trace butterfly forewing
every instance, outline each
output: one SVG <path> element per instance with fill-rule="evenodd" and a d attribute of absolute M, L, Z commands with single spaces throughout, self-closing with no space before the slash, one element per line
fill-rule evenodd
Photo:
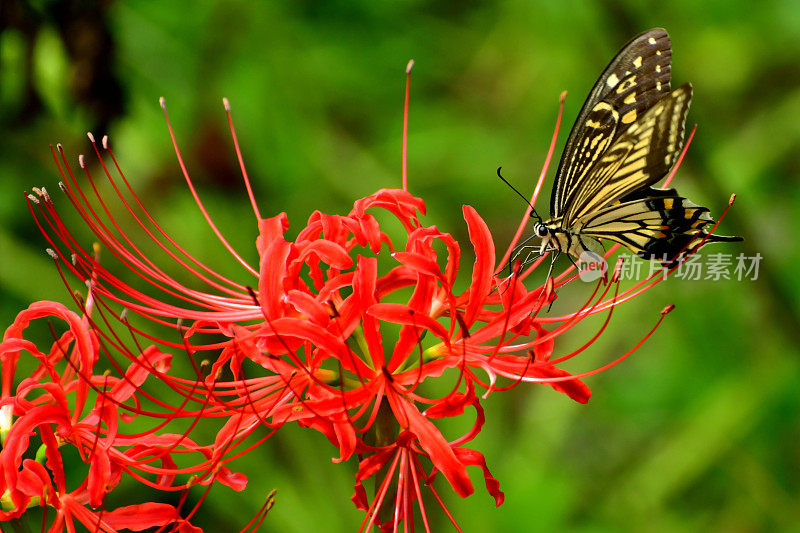
<path fill-rule="evenodd" d="M 588 213 L 604 207 L 624 198 L 628 194 L 660 181 L 668 172 L 676 161 L 683 144 L 686 117 L 691 99 L 692 89 L 690 84 L 686 84 L 661 99 L 640 115 L 585 174 L 572 196 L 563 216 L 563 227 L 569 227 L 573 221 Z"/>
<path fill-rule="evenodd" d="M 637 36 L 624 46 L 597 80 L 572 129 L 561 159 L 551 197 L 551 216 L 555 218 L 563 215 L 574 198 L 586 174 L 622 134 L 648 109 L 670 92 L 671 54 L 671 44 L 667 32 L 659 27 Z"/>

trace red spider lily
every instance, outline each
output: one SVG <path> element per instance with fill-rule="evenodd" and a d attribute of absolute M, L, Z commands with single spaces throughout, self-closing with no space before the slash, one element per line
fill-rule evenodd
<path fill-rule="evenodd" d="M 556 317 L 546 313 L 559 291 L 579 277 L 572 267 L 529 289 L 525 283 L 545 258 L 503 277 L 502 272 L 528 220 L 527 212 L 511 245 L 498 261 L 492 232 L 472 206 L 462 208 L 475 258 L 466 290 L 455 290 L 461 266 L 461 246 L 450 234 L 423 223 L 425 202 L 406 191 L 406 141 L 409 87 L 407 83 L 403 143 L 403 189 L 384 189 L 356 201 L 348 215 L 313 213 L 293 241 L 285 238 L 289 220 L 285 213 L 264 219 L 258 210 L 225 100 L 232 138 L 257 225 L 259 266 L 250 265 L 229 245 L 206 212 L 193 185 L 167 117 L 168 126 L 183 177 L 214 233 L 251 279 L 248 285 L 215 273 L 178 245 L 154 220 L 129 185 L 105 137 L 101 143 L 107 157 L 90 137 L 103 173 L 142 232 L 204 287 L 197 290 L 175 279 L 145 255 L 111 215 L 82 156 L 78 163 L 93 191 L 94 201 L 83 189 L 60 147 L 52 152 L 63 178 L 62 190 L 104 248 L 151 288 L 139 291 L 99 263 L 96 250 L 84 250 L 61 219 L 50 196 L 41 188 L 29 197 L 31 209 L 67 282 L 66 270 L 88 284 L 97 316 L 92 321 L 95 352 L 80 353 L 89 369 L 97 359 L 97 344 L 125 356 L 133 376 L 113 383 L 129 395 L 140 395 L 145 376 L 152 374 L 176 393 L 180 405 L 160 404 L 168 414 L 134 412 L 162 420 L 209 418 L 224 423 L 213 446 L 198 447 L 184 434 L 170 443 L 204 455 L 193 471 L 204 484 L 215 480 L 243 489 L 244 480 L 222 466 L 257 445 L 236 451 L 246 437 L 263 425 L 271 430 L 259 443 L 290 421 L 322 432 L 339 450 L 338 462 L 359 457 L 354 503 L 366 512 L 361 530 L 377 525 L 388 531 L 413 528 L 417 515 L 426 531 L 430 531 L 420 488 L 427 487 L 449 517 L 444 501 L 431 484 L 439 471 L 459 496 L 469 496 L 474 489 L 466 467 L 480 467 L 488 493 L 501 505 L 504 496 L 480 452 L 463 447 L 483 429 L 482 397 L 525 383 L 545 383 L 583 404 L 591 397 L 588 387 L 579 379 L 611 367 L 635 351 L 660 324 L 670 307 L 664 309 L 652 330 L 627 352 L 604 366 L 573 375 L 559 366 L 589 347 L 606 328 L 616 305 L 646 290 L 663 279 L 655 276 L 621 292 L 617 269 L 607 283 L 600 279 L 579 309 Z M 168 358 L 154 347 L 131 352 L 107 324 L 119 319 L 132 333 L 170 349 L 209 353 L 214 361 L 206 377 L 178 378 L 159 368 L 151 356 Z M 554 357 L 555 339 L 588 317 L 605 312 L 603 324 L 578 350 Z M 118 410 L 130 396 L 116 397 L 110 382 L 88 376 L 72 376 L 77 397 L 84 402 L 89 390 Z M 130 313 L 178 330 L 180 341 L 154 337 L 127 320 Z M 438 421 L 444 418 L 469 416 L 474 408 L 476 421 L 463 435 L 445 436 Z M 554 149 L 563 106 L 563 98 L 553 139 L 531 203 L 535 203 Z M 169 478 L 182 472 L 169 465 L 145 471 Z M 362 483 L 372 478 L 381 479 L 371 499 Z M 400 237 L 389 232 L 386 217 L 403 227 Z M 198 334 L 217 334 L 217 342 L 194 342 Z M 259 375 L 245 375 L 243 362 L 256 363 Z M 98 436 L 102 419 L 96 414 L 88 421 Z M 232 381 L 221 380 L 224 369 L 233 373 Z M 121 461 L 126 473 L 133 468 Z"/>
<path fill-rule="evenodd" d="M 3 504 L 0 520 L 17 519 L 31 507 L 40 505 L 46 522 L 49 508 L 56 510 L 48 531 L 73 531 L 76 520 L 92 531 L 140 530 L 169 525 L 186 532 L 202 531 L 181 517 L 176 507 L 164 503 L 150 502 L 122 507 L 111 511 L 104 509 L 104 500 L 126 474 L 162 490 L 185 490 L 185 486 L 174 485 L 175 477 L 185 471 L 176 467 L 175 454 L 197 454 L 204 462 L 211 458 L 211 451 L 198 446 L 185 436 L 151 431 L 127 435 L 122 429 L 140 413 L 142 401 L 141 387 L 150 375 L 168 372 L 171 357 L 150 347 L 144 350 L 119 378 L 96 371 L 100 353 L 100 343 L 86 316 L 82 318 L 59 303 L 40 301 L 21 312 L 5 333 L 0 348 L 0 361 L 3 379 L 0 403 L 2 444 L 0 452 L 0 489 Z M 43 352 L 23 335 L 33 319 L 58 319 L 66 323 L 68 329 L 58 337 L 52 329 L 55 341 L 49 351 Z M 68 490 L 65 470 L 65 449 L 86 465 L 86 476 L 77 488 Z M 20 359 L 34 358 L 38 366 L 14 388 L 14 381 Z M 241 478 L 220 467 L 212 476 L 221 482 L 242 490 Z M 191 483 L 210 483 L 199 476 Z M 149 481 L 143 476 L 156 477 L 156 481 Z"/>

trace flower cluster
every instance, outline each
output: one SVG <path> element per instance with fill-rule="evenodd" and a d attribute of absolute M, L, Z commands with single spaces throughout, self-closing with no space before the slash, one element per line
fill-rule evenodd
<path fill-rule="evenodd" d="M 653 332 L 671 307 L 667 307 L 637 345 L 606 365 L 574 376 L 560 366 L 589 347 L 607 327 L 615 306 L 661 281 L 652 277 L 622 291 L 619 286 L 620 262 L 608 280 L 598 280 L 580 308 L 556 317 L 548 312 L 559 292 L 579 277 L 572 267 L 531 288 L 529 281 L 545 258 L 505 268 L 527 220 L 527 213 L 509 249 L 499 259 L 490 229 L 472 206 L 462 207 L 474 262 L 464 274 L 461 245 L 450 233 L 424 223 L 425 203 L 406 190 L 404 134 L 403 189 L 383 189 L 357 201 L 346 216 L 314 212 L 294 239 L 287 239 L 288 217 L 284 213 L 264 218 L 259 214 L 232 124 L 231 133 L 258 229 L 259 264 L 251 267 L 227 242 L 206 213 L 191 180 L 167 119 L 178 161 L 190 189 L 215 234 L 252 279 L 249 284 L 233 281 L 210 269 L 179 246 L 153 219 L 126 180 L 105 136 L 99 147 L 90 135 L 101 171 L 144 234 L 204 288 L 195 289 L 165 273 L 115 221 L 82 155 L 78 162 L 96 198 L 93 202 L 59 147 L 53 153 L 62 176 L 61 189 L 98 240 L 93 250 L 85 250 L 60 217 L 51 196 L 38 188 L 28 202 L 66 284 L 76 277 L 87 287 L 86 297 L 75 296 L 81 315 L 53 302 L 38 302 L 19 315 L 0 345 L 3 380 L 0 406 L 2 519 L 16 518 L 35 505 L 56 510 L 50 531 L 58 531 L 77 520 L 96 532 L 170 525 L 181 532 L 198 530 L 188 522 L 194 511 L 154 501 L 105 511 L 104 498 L 126 477 L 157 490 L 185 493 L 193 486 L 220 483 L 241 491 L 247 479 L 225 465 L 261 444 L 290 422 L 321 432 L 339 451 L 335 462 L 358 460 L 353 503 L 366 512 L 360 530 L 430 527 L 422 492 L 429 490 L 458 530 L 432 480 L 440 474 L 462 498 L 475 491 L 467 467 L 479 467 L 488 493 L 499 506 L 504 496 L 482 453 L 467 446 L 483 428 L 483 399 L 524 383 L 545 383 L 581 403 L 588 401 L 591 392 L 581 378 L 606 369 L 628 356 Z M 591 315 L 606 315 L 596 332 L 574 352 L 554 355 L 555 339 Z M 23 336 L 29 321 L 44 317 L 58 318 L 68 325 L 62 334 L 51 324 L 53 346 L 43 351 Z M 211 364 L 195 366 L 193 376 L 172 375 L 169 365 L 177 353 L 192 362 L 201 353 Z M 99 249 L 105 249 L 137 277 L 136 283 L 125 281 L 99 261 Z M 68 460 L 86 467 L 84 482 L 71 490 L 64 481 L 67 449 L 74 450 Z M 197 444 L 191 432 L 200 421 L 219 424 L 213 443 Z M 468 416 L 472 426 L 462 435 L 445 434 L 440 420 Z M 136 325 L 142 319 L 174 329 L 177 335 L 160 337 Z M 18 365 L 23 355 L 37 366 L 19 381 Z M 123 324 L 131 340 L 123 340 L 114 324 Z M 375 490 L 369 495 L 364 482 L 375 479 Z M 243 445 L 252 434 L 258 437 L 256 444 Z M 546 161 L 552 156 L 558 126 Z M 257 526 L 262 515 L 244 527 Z"/>
<path fill-rule="evenodd" d="M 73 530 L 76 521 L 93 531 L 137 530 L 170 524 L 183 532 L 201 531 L 186 521 L 174 505 L 151 502 L 105 510 L 105 498 L 120 482 L 123 476 L 131 476 L 160 491 L 185 491 L 190 485 L 220 482 L 241 491 L 247 481 L 215 461 L 211 447 L 198 446 L 184 433 L 161 432 L 157 426 L 137 433 L 126 433 L 142 415 L 165 426 L 177 409 L 169 405 L 160 413 L 143 412 L 141 405 L 145 381 L 164 377 L 170 368 L 172 356 L 150 346 L 128 361 L 126 367 L 117 366 L 118 377 L 99 370 L 101 343 L 87 316 L 80 316 L 59 303 L 42 301 L 21 312 L 6 331 L 0 347 L 0 366 L 3 378 L 0 405 L 0 457 L 2 504 L 0 520 L 16 519 L 31 506 L 42 506 L 45 521 L 49 507 L 55 511 L 50 531 Z M 54 340 L 47 351 L 25 338 L 25 331 L 33 321 L 47 318 Z M 69 487 L 67 465 L 85 470 L 78 487 Z M 193 468 L 183 469 L 176 466 L 176 456 L 198 456 Z M 179 483 L 176 476 L 192 473 L 190 481 Z M 56 319 L 67 327 L 61 334 L 56 333 L 58 327 Z M 25 376 L 14 386 L 21 373 Z"/>

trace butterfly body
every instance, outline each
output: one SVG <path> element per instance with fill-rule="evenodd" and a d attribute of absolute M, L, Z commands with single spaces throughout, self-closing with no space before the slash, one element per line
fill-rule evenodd
<path fill-rule="evenodd" d="M 674 189 L 656 189 L 651 186 L 665 177 L 676 162 L 683 146 L 686 117 L 693 90 L 689 83 L 671 91 L 671 43 L 666 30 L 656 28 L 637 36 L 622 48 L 599 77 L 582 108 L 568 138 L 558 169 L 550 201 L 550 219 L 535 223 L 534 232 L 542 241 L 539 254 L 551 251 L 568 253 L 576 257 L 587 251 L 603 255 L 602 240 L 609 240 L 626 246 L 641 257 L 669 261 L 704 242 L 742 240 L 737 237 L 707 235 L 703 228 L 713 221 L 707 210 L 678 195 Z"/>
<path fill-rule="evenodd" d="M 551 219 L 546 222 L 538 223 L 534 226 L 534 230 L 538 236 L 542 239 L 539 254 L 542 255 L 548 251 L 555 251 L 561 253 L 568 253 L 576 257 L 580 257 L 582 253 L 589 251 L 599 255 L 603 254 L 604 250 L 600 241 L 594 238 L 582 235 L 580 231 L 570 231 L 563 229 L 561 219 Z"/>

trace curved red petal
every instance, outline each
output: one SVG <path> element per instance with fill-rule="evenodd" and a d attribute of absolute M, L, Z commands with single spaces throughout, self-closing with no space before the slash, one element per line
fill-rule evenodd
<path fill-rule="evenodd" d="M 572 380 L 554 381 L 545 382 L 558 391 L 564 393 L 572 399 L 580 403 L 587 404 L 591 396 L 591 390 L 584 382 L 577 378 L 570 379 Z M 549 364 L 541 365 L 537 364 L 536 366 L 532 366 L 527 374 L 531 376 L 542 378 L 561 378 L 571 376 L 569 372 Z"/>
<path fill-rule="evenodd" d="M 331 309 L 322 304 L 312 295 L 296 289 L 290 289 L 285 296 L 286 302 L 293 306 L 296 310 L 306 316 L 310 320 L 315 323 L 322 325 L 326 324 L 330 318 Z"/>
<path fill-rule="evenodd" d="M 284 280 L 286 276 L 287 264 L 292 245 L 280 238 L 272 241 L 261 255 L 258 294 L 259 302 L 266 317 L 275 318 L 282 315 L 281 310 L 282 298 L 284 291 Z"/>
<path fill-rule="evenodd" d="M 415 435 L 420 445 L 427 453 L 431 461 L 438 471 L 441 471 L 452 487 L 460 496 L 465 497 L 473 493 L 474 489 L 464 466 L 458 459 L 447 441 L 436 426 L 427 418 L 420 413 L 417 408 L 404 399 L 393 394 L 388 394 L 387 398 L 398 420 L 405 420 L 407 424 L 404 428 Z"/>
<path fill-rule="evenodd" d="M 271 244 L 277 239 L 283 240 L 283 235 L 289 227 L 287 214 L 283 212 L 275 216 L 259 220 L 258 226 L 259 228 L 259 235 L 256 240 L 256 247 L 260 255 L 264 253 Z"/>
<path fill-rule="evenodd" d="M 325 263 L 336 269 L 343 270 L 350 268 L 353 263 L 352 259 L 344 248 L 334 242 L 323 239 L 319 239 L 309 242 L 302 246 L 298 245 L 299 251 L 299 256 L 297 260 L 301 261 L 311 254 L 315 254 Z"/>
<path fill-rule="evenodd" d="M 438 337 L 449 344 L 449 334 L 446 328 L 437 321 L 429 316 L 416 312 L 408 306 L 403 304 L 385 303 L 380 303 L 370 306 L 367 310 L 367 314 L 383 321 L 404 325 L 424 328 L 431 331 Z"/>
<path fill-rule="evenodd" d="M 110 527 L 116 529 L 127 529 L 133 531 L 143 531 L 150 528 L 164 526 L 171 524 L 179 524 L 178 529 L 181 533 L 203 533 L 201 528 L 193 526 L 181 518 L 176 508 L 171 505 L 161 503 L 150 502 L 141 504 L 120 507 L 112 511 L 106 511 L 102 516 L 102 520 Z"/>
<path fill-rule="evenodd" d="M 469 296 L 464 316 L 467 325 L 472 325 L 478 312 L 485 305 L 485 299 L 493 288 L 493 272 L 496 260 L 494 243 L 488 227 L 485 222 L 477 213 L 473 207 L 466 205 L 462 208 L 464 218 L 467 223 L 469 235 L 475 251 L 475 262 L 472 274 L 472 282 L 468 290 Z"/>
<path fill-rule="evenodd" d="M 500 490 L 500 486 L 498 480 L 492 476 L 489 470 L 484 457 L 481 453 L 471 449 L 463 448 L 456 448 L 454 451 L 459 460 L 466 465 L 477 466 L 483 470 L 486 489 L 495 500 L 496 506 L 500 506 L 504 501 L 504 493 Z"/>

